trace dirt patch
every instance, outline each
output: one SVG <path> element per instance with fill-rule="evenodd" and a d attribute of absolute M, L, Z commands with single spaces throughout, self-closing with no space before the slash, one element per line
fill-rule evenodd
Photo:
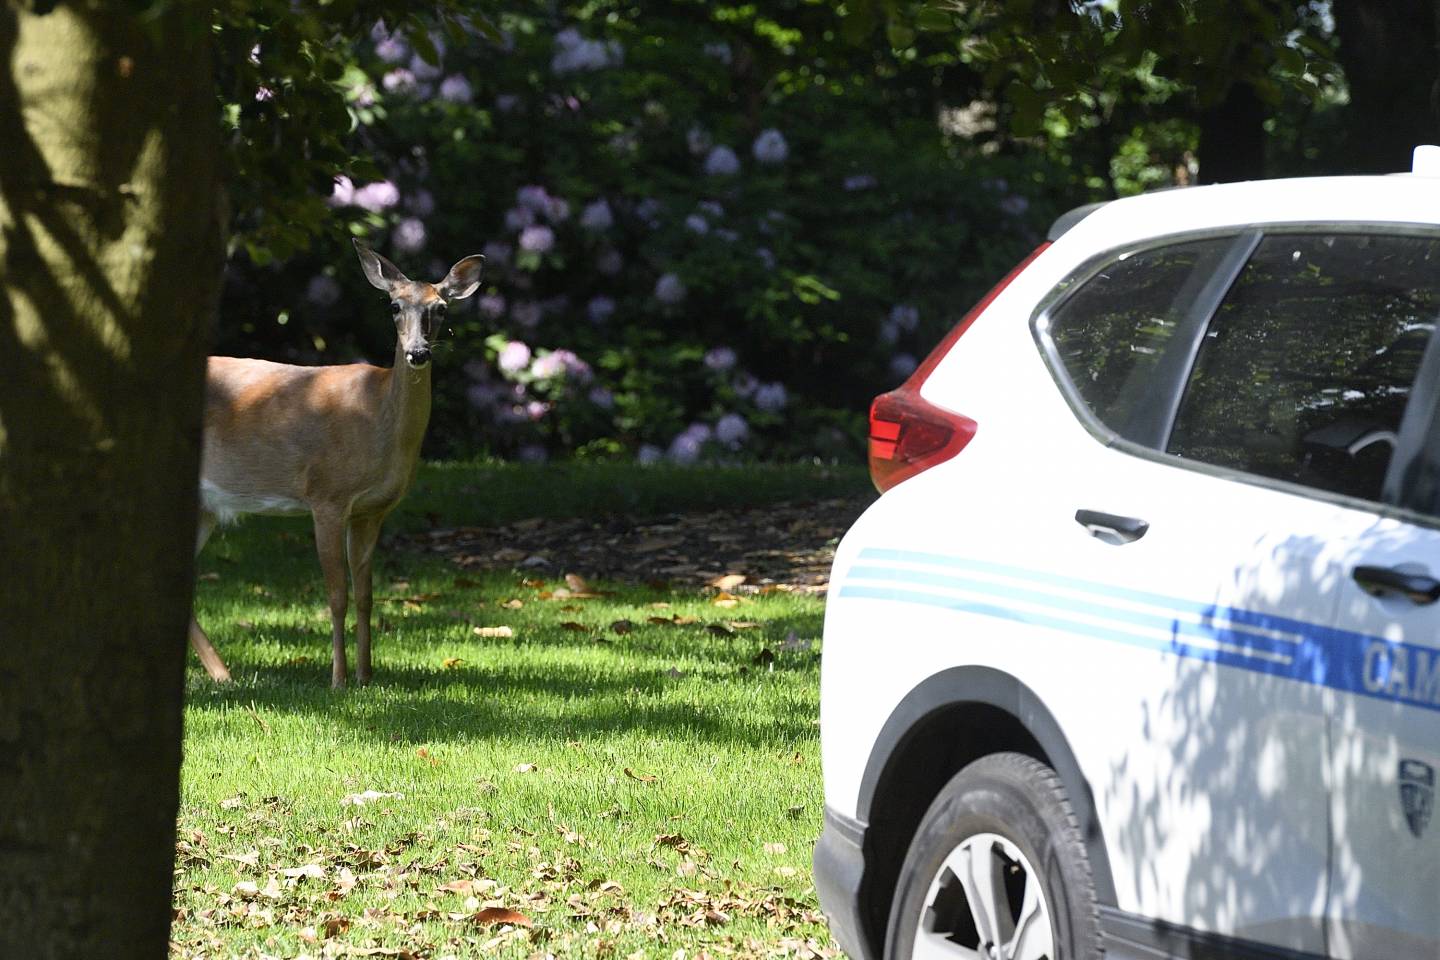
<path fill-rule="evenodd" d="M 590 519 L 530 519 L 498 527 L 439 528 L 400 539 L 406 546 L 442 555 L 466 569 L 520 569 L 541 575 L 575 574 L 585 577 L 680 587 L 701 587 L 725 575 L 743 575 L 746 590 L 777 589 L 811 593 L 825 592 L 836 542 L 873 499 L 863 496 L 725 510 L 677 514 L 639 521 L 621 517 Z"/>

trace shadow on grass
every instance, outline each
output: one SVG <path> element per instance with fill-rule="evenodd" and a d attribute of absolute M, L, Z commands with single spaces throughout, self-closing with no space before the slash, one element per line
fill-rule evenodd
<path fill-rule="evenodd" d="M 222 686 L 203 681 L 188 692 L 191 712 L 227 712 L 246 708 L 275 713 L 322 716 L 326 723 L 396 741 L 421 743 L 523 739 L 560 741 L 635 731 L 661 738 L 724 744 L 783 745 L 814 736 L 813 709 L 781 697 L 774 709 L 756 712 L 743 687 L 774 682 L 760 670 L 675 672 L 661 668 L 613 670 L 590 666 L 548 664 L 542 669 L 523 663 L 441 670 L 402 665 L 377 667 L 378 679 L 369 687 L 334 691 L 325 686 L 329 664 L 310 662 L 239 669 L 236 682 Z M 695 690 L 696 682 L 733 689 L 705 692 Z"/>

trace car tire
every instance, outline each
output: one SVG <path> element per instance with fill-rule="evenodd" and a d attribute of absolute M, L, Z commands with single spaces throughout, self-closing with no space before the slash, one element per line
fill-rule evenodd
<path fill-rule="evenodd" d="M 907 852 L 892 902 L 885 949 L 886 960 L 927 960 L 944 957 L 1008 960 L 1083 960 L 1103 957 L 1093 876 L 1079 826 L 1061 782 L 1050 767 L 1018 752 L 988 755 L 968 765 L 946 784 L 927 811 Z"/>

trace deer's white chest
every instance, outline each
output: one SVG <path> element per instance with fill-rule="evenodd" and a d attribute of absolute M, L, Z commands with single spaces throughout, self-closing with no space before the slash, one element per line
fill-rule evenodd
<path fill-rule="evenodd" d="M 288 515 L 308 513 L 310 508 L 304 502 L 288 497 L 239 493 L 228 491 L 203 478 L 200 487 L 202 509 L 215 516 L 220 523 L 229 523 L 239 516 L 246 514 Z"/>

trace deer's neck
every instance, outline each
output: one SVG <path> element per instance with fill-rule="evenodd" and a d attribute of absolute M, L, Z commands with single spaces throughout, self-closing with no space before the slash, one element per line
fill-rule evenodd
<path fill-rule="evenodd" d="M 393 365 L 391 369 L 385 406 L 385 425 L 392 433 L 395 439 L 393 450 L 413 464 L 417 456 L 428 424 L 431 401 L 431 365 L 415 371 L 405 359 L 403 348 L 397 344 Z"/>

